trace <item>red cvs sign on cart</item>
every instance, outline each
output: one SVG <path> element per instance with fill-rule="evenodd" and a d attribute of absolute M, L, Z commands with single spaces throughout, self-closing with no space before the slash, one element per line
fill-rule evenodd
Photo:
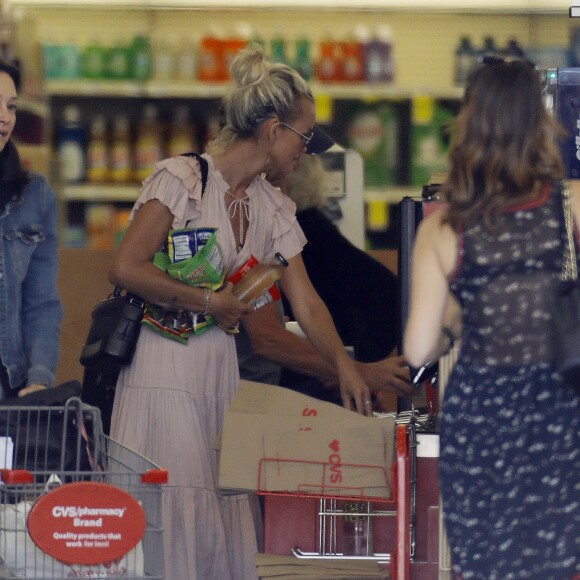
<path fill-rule="evenodd" d="M 70 565 L 91 565 L 104 564 L 118 560 L 134 548 L 144 535 L 146 523 L 145 515 L 143 509 L 133 496 L 119 488 L 108 484 L 84 482 L 63 485 L 40 497 L 31 509 L 27 521 L 29 535 L 38 548 L 58 561 Z"/>

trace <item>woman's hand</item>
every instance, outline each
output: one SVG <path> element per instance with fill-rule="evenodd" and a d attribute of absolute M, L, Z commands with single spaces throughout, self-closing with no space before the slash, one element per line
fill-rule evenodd
<path fill-rule="evenodd" d="M 363 378 L 373 392 L 384 391 L 394 392 L 399 397 L 407 398 L 413 395 L 414 389 L 411 384 L 410 371 L 404 356 L 392 356 L 376 362 L 366 363 L 357 363 L 357 367 Z"/>
<path fill-rule="evenodd" d="M 21 389 L 18 393 L 18 397 L 23 397 L 21 396 L 27 395 L 31 393 L 46 389 L 47 387 L 46 385 L 40 384 L 31 384 Z"/>
<path fill-rule="evenodd" d="M 210 308 L 210 313 L 215 319 L 219 327 L 223 329 L 234 327 L 238 324 L 242 316 L 253 311 L 251 306 L 240 301 L 237 297 L 232 294 L 233 286 L 230 282 L 223 289 L 214 293 L 212 297 Z"/>
<path fill-rule="evenodd" d="M 373 409 L 370 390 L 355 367 L 354 361 L 348 358 L 348 362 L 340 367 L 339 372 L 339 384 L 343 405 L 347 409 L 356 411 L 360 414 L 368 416 L 372 416 Z"/>

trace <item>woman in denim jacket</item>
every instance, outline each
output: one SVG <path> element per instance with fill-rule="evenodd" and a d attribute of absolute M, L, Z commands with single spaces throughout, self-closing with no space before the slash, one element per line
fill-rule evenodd
<path fill-rule="evenodd" d="M 20 79 L 19 70 L 0 61 L 0 387 L 0 398 L 20 395 L 53 386 L 58 356 L 60 325 L 62 310 L 57 291 L 57 264 L 56 201 L 54 192 L 42 176 L 25 171 L 11 137 L 16 121 L 17 92 Z"/>

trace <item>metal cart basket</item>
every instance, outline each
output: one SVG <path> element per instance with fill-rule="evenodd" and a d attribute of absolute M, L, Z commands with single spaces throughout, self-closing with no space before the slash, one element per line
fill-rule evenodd
<path fill-rule="evenodd" d="M 265 552 L 278 555 L 291 554 L 298 560 L 316 562 L 375 562 L 377 566 L 367 568 L 375 574 L 381 569 L 397 580 L 432 578 L 436 564 L 426 560 L 425 547 L 427 540 L 425 532 L 427 512 L 433 509 L 422 502 L 418 512 L 417 483 L 417 432 L 433 432 L 435 416 L 422 415 L 411 409 L 397 415 L 387 414 L 382 416 L 395 418 L 395 459 L 392 471 L 394 495 L 387 499 L 355 496 L 347 497 L 319 496 L 303 493 L 259 492 L 265 496 Z M 359 544 L 353 543 L 345 553 L 347 527 L 358 526 Z M 416 523 L 419 519 L 424 526 L 418 543 Z M 365 576 L 361 569 L 357 571 L 356 578 Z M 417 564 L 411 574 L 411 563 Z M 416 550 L 420 543 L 421 553 Z"/>
<path fill-rule="evenodd" d="M 103 434 L 99 409 L 84 404 L 77 398 L 71 398 L 63 406 L 37 407 L 0 406 L 0 577 L 8 579 L 27 579 L 62 580 L 70 578 L 123 578 L 135 580 L 163 578 L 161 507 L 162 484 L 167 482 L 167 472 L 137 453 Z"/>

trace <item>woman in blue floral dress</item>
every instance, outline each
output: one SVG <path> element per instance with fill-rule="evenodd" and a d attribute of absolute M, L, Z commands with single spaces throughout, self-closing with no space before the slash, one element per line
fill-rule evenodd
<path fill-rule="evenodd" d="M 580 428 L 580 391 L 564 382 L 554 369 L 554 339 L 550 309 L 561 272 L 565 231 L 562 206 L 562 165 L 554 138 L 560 131 L 544 109 L 538 73 L 529 62 L 495 60 L 480 64 L 469 81 L 464 104 L 455 122 L 448 177 L 443 191 L 447 205 L 424 219 L 418 230 L 413 257 L 411 308 L 404 341 L 405 356 L 413 367 L 443 355 L 457 337 L 461 339 L 459 357 L 446 386 L 441 414 L 439 474 L 445 522 L 454 572 L 463 579 L 500 580 L 519 578 L 543 580 L 572 578 L 580 572 L 578 540 L 580 536 L 579 436 Z M 580 225 L 580 194 L 573 193 L 576 223 Z"/>

